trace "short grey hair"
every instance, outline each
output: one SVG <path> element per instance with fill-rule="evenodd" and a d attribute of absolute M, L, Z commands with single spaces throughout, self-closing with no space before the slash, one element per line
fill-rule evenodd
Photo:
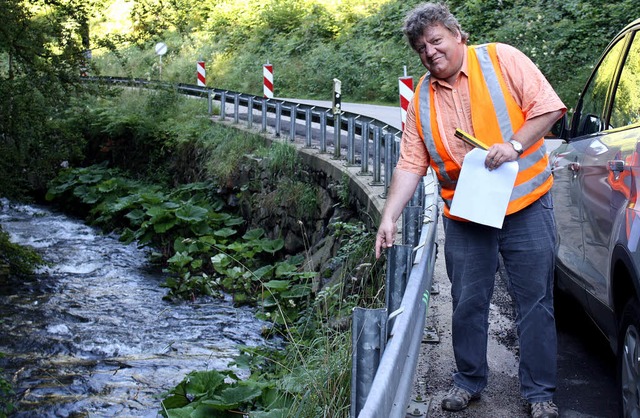
<path fill-rule="evenodd" d="M 411 47 L 416 50 L 416 44 L 419 38 L 422 37 L 426 28 L 433 25 L 440 24 L 456 35 L 460 33 L 462 41 L 466 43 L 469 37 L 468 33 L 462 30 L 460 25 L 455 16 L 451 13 L 446 5 L 442 3 L 425 3 L 418 6 L 411 11 L 404 20 L 403 31 Z"/>

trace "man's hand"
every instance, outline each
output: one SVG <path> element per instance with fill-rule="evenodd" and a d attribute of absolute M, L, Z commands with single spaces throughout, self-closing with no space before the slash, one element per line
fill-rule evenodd
<path fill-rule="evenodd" d="M 397 232 L 397 228 L 396 223 L 390 220 L 385 220 L 383 219 L 379 227 L 376 238 L 375 249 L 375 255 L 377 260 L 382 253 L 382 249 L 392 247 L 394 243 L 395 237 Z"/>
<path fill-rule="evenodd" d="M 485 165 L 490 171 L 498 168 L 502 164 L 506 162 L 512 161 L 516 161 L 520 155 L 518 153 L 511 144 L 512 143 L 500 143 L 492 145 L 488 150 L 488 153 L 485 161 Z"/>
<path fill-rule="evenodd" d="M 396 221 L 401 215 L 404 208 L 407 203 L 413 195 L 417 187 L 423 176 L 396 168 L 393 174 L 386 201 L 383 210 L 379 227 L 376 238 L 375 249 L 375 257 L 379 258 L 383 248 L 389 248 L 393 245 L 397 231 Z"/>

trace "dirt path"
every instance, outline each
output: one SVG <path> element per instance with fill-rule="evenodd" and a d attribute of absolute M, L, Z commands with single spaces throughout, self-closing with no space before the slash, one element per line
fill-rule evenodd
<path fill-rule="evenodd" d="M 450 284 L 445 271 L 443 250 L 444 246 L 444 232 L 440 221 L 438 232 L 438 251 L 433 284 L 439 292 L 431 297 L 427 321 L 427 331 L 434 331 L 440 342 L 427 342 L 423 343 L 416 373 L 414 396 L 422 395 L 422 402 L 415 405 L 422 410 L 428 409 L 428 414 L 415 416 L 470 418 L 496 417 L 501 418 L 528 417 L 528 406 L 522 399 L 519 392 L 517 346 L 517 339 L 513 322 L 514 316 L 511 298 L 506 289 L 506 284 L 500 275 L 496 274 L 496 285 L 490 310 L 490 320 L 488 358 L 490 370 L 488 387 L 483 391 L 481 399 L 472 403 L 466 410 L 455 413 L 443 411 L 440 406 L 440 401 L 450 388 L 452 382 L 451 377 L 455 369 L 451 340 L 451 307 Z"/>

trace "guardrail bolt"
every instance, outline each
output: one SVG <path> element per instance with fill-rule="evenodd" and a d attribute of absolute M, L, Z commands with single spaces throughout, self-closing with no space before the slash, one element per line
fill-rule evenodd
<path fill-rule="evenodd" d="M 428 416 L 428 412 L 430 403 L 421 401 L 417 402 L 413 400 L 409 405 L 405 416 L 408 418 L 411 417 L 424 417 Z"/>

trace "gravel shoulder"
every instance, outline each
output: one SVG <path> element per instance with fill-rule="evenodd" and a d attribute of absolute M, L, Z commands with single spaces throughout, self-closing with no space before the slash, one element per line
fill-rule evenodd
<path fill-rule="evenodd" d="M 506 287 L 506 283 L 499 272 L 496 276 L 496 285 L 490 309 L 490 320 L 488 351 L 488 359 L 490 371 L 488 386 L 483 392 L 480 400 L 471 403 L 466 410 L 454 413 L 443 411 L 440 406 L 440 401 L 450 388 L 455 367 L 451 339 L 451 307 L 450 284 L 444 267 L 444 232 L 440 219 L 437 236 L 438 249 L 432 290 L 439 291 L 432 295 L 428 309 L 426 328 L 427 335 L 437 335 L 437 342 L 431 342 L 431 338 L 424 338 L 415 375 L 414 392 L 410 412 L 417 407 L 421 415 L 415 414 L 406 416 L 450 417 L 463 418 L 502 417 L 509 418 L 528 417 L 528 405 L 520 396 L 518 374 L 518 349 L 511 298 Z"/>

